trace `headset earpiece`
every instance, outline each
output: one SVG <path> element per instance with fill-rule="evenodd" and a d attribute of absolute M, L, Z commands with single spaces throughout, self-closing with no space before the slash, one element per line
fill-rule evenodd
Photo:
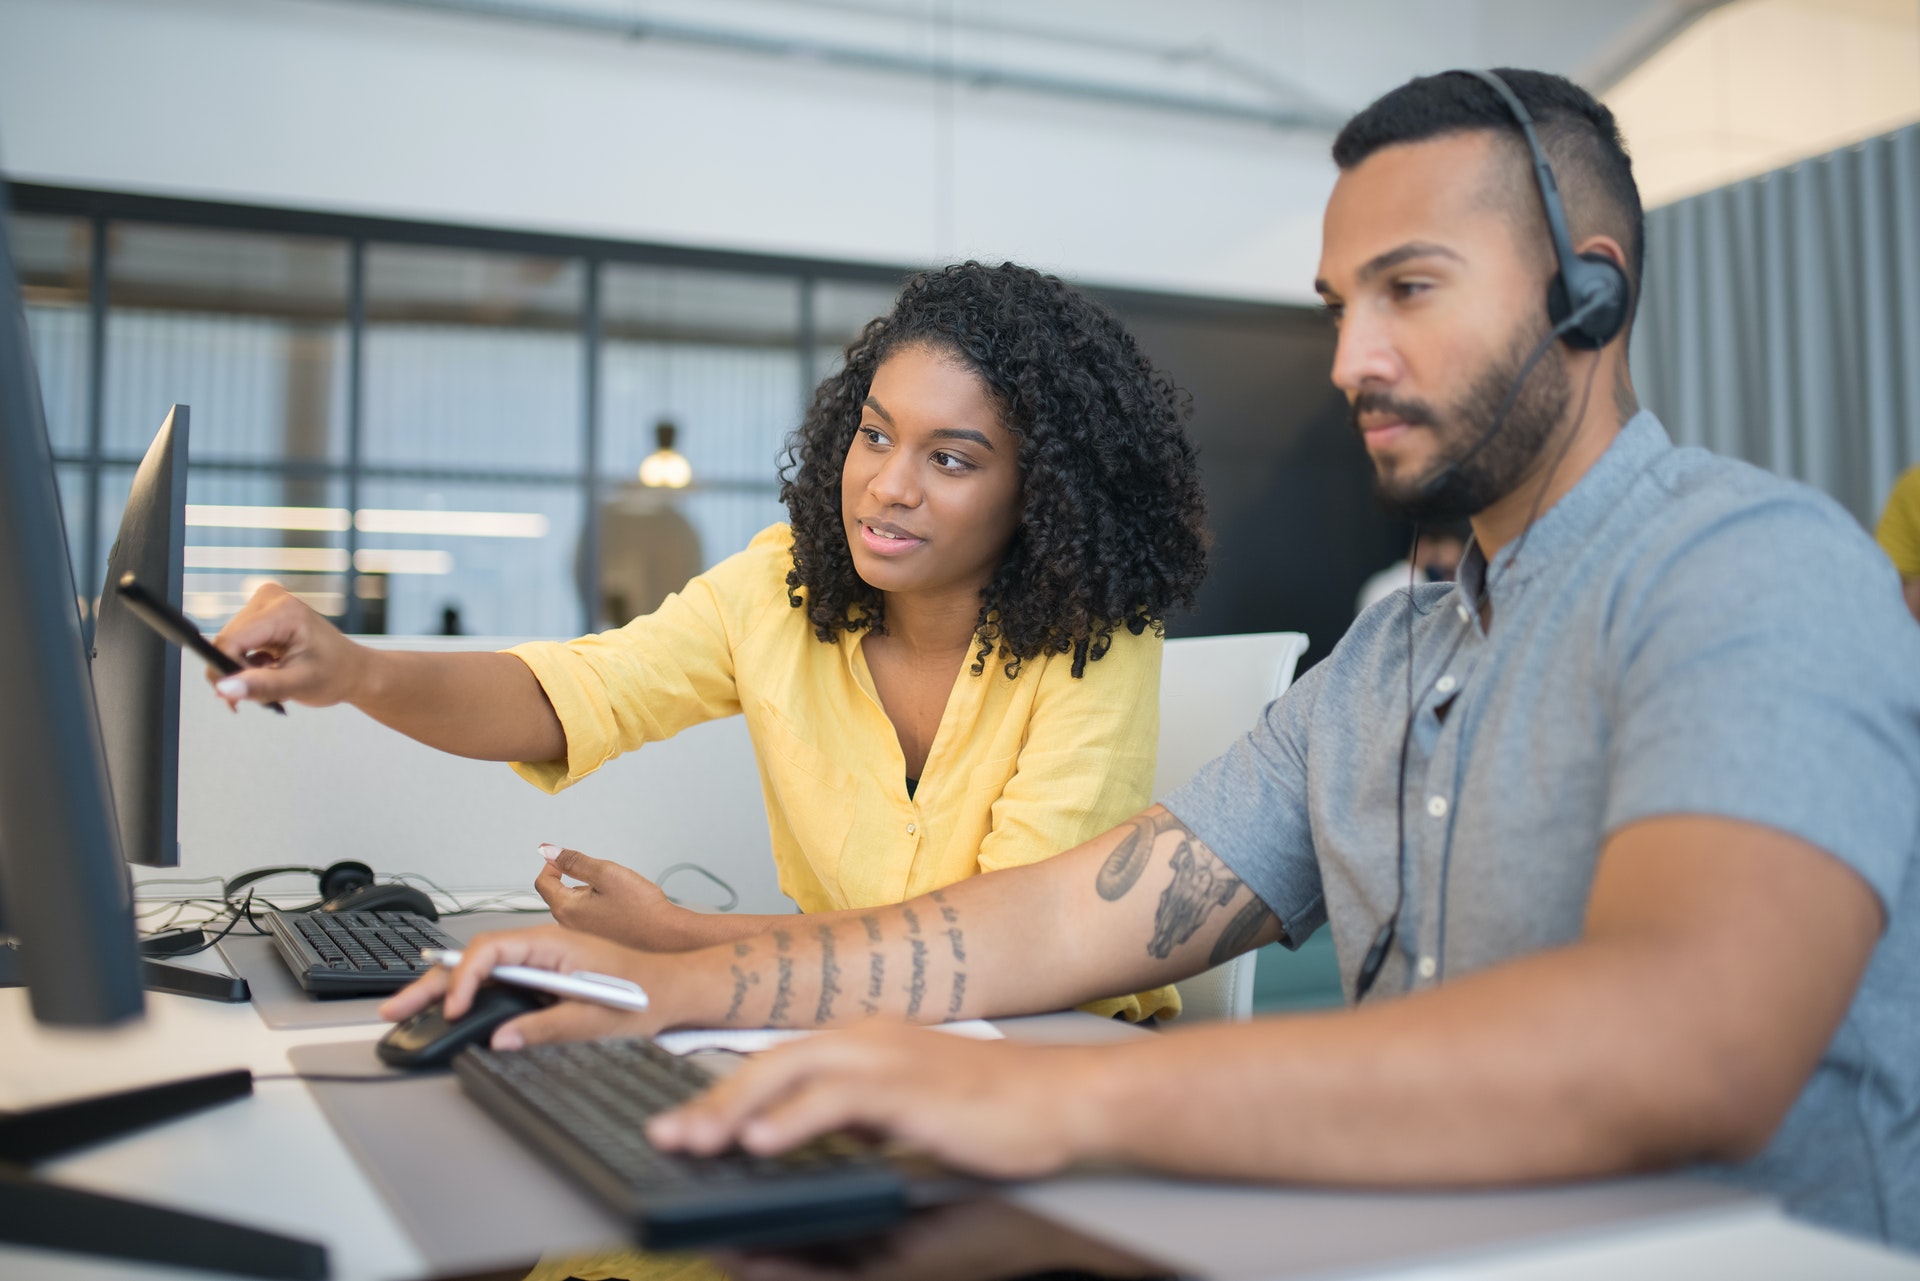
<path fill-rule="evenodd" d="M 1487 85 L 1504 101 L 1528 149 L 1556 262 L 1556 273 L 1548 288 L 1547 311 L 1555 332 L 1571 347 L 1587 350 L 1602 348 L 1622 331 L 1632 293 L 1624 270 L 1610 258 L 1596 251 L 1575 255 L 1555 174 L 1536 133 L 1532 116 L 1510 86 L 1496 72 L 1468 69 L 1457 74 L 1470 75 Z"/>
<path fill-rule="evenodd" d="M 341 861 L 330 865 L 320 874 L 319 881 L 320 896 L 323 901 L 329 901 L 349 892 L 373 884 L 376 876 L 368 865 L 355 861 Z"/>
<path fill-rule="evenodd" d="M 1590 251 L 1564 263 L 1548 286 L 1548 316 L 1569 347 L 1595 351 L 1613 340 L 1625 325 L 1630 291 L 1626 274 L 1612 258 L 1598 251 Z"/>

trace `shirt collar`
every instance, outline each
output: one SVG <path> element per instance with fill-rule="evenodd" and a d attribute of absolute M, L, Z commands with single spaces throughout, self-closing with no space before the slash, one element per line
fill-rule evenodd
<path fill-rule="evenodd" d="M 1526 532 L 1501 549 L 1489 566 L 1476 540 L 1469 546 L 1458 569 L 1456 583 L 1463 601 L 1477 617 L 1489 579 L 1502 595 L 1586 543 L 1612 513 L 1623 495 L 1647 467 L 1672 447 L 1669 436 L 1653 412 L 1642 409 L 1627 421 L 1605 452 L 1571 490 L 1537 518 Z M 1524 548 L 1524 561 L 1515 559 Z"/>

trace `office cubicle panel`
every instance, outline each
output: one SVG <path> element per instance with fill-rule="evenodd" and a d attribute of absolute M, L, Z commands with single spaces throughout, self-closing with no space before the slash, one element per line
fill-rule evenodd
<path fill-rule="evenodd" d="M 1192 435 L 1199 451 L 1214 542 L 1197 609 L 1169 620 L 1170 637 L 1296 631 L 1311 638 L 1301 670 L 1328 653 L 1354 618 L 1356 598 L 1365 579 L 1404 555 L 1411 530 L 1383 512 L 1372 496 L 1373 468 L 1349 424 L 1345 400 L 1330 383 L 1335 331 L 1316 309 L 1216 303 L 1200 307 L 1150 295 L 1116 294 L 1109 296 L 1144 348 L 1194 398 Z"/>

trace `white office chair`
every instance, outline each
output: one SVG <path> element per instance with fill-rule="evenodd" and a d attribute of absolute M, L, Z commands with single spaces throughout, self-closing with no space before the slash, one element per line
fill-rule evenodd
<path fill-rule="evenodd" d="M 1309 640 L 1301 633 L 1266 633 L 1168 640 L 1164 651 L 1160 702 L 1161 720 L 1153 795 L 1161 796 L 1189 780 L 1206 762 L 1219 755 L 1251 728 L 1260 712 L 1287 688 Z M 1183 1006 L 1180 1022 L 1214 1019 L 1246 1020 L 1250 1018 L 1256 955 L 1250 952 L 1178 984 Z"/>

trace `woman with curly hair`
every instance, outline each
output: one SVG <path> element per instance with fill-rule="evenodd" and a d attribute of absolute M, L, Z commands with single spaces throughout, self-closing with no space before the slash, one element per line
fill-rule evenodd
<path fill-rule="evenodd" d="M 351 643 L 284 591 L 264 587 L 216 640 L 229 653 L 263 652 L 276 660 L 216 684 L 223 697 L 353 703 L 377 719 L 441 750 L 502 761 L 548 792 L 568 787 L 616 756 L 705 720 L 742 713 L 755 745 L 781 887 L 807 913 L 894 904 L 983 871 L 1035 861 L 1083 842 L 1148 805 L 1157 738 L 1161 619 L 1173 604 L 1191 604 L 1206 560 L 1202 490 L 1184 425 L 1186 402 L 1107 309 L 1057 279 L 1019 266 L 966 263 L 910 278 L 889 314 L 870 323 L 821 387 L 789 445 L 781 492 L 790 517 L 626 627 L 569 642 L 528 644 L 500 654 L 376 652 Z M 550 862 L 535 883 L 561 923 L 653 951 L 679 951 L 757 936 L 792 918 L 692 912 L 669 904 L 657 886 L 624 866 L 543 845 Z M 1179 1009 L 1168 989 L 1103 1005 L 1134 1019 Z"/>

